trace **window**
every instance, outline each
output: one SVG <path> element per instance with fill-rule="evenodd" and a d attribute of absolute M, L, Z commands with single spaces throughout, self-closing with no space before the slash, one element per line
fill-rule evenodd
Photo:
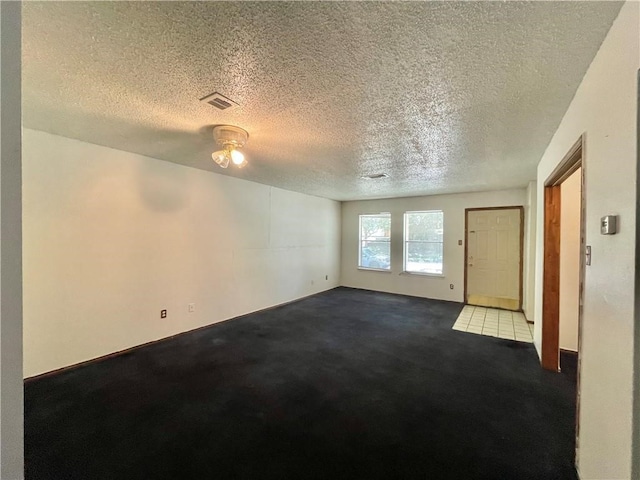
<path fill-rule="evenodd" d="M 428 274 L 443 274 L 443 211 L 420 211 L 418 212 L 406 212 L 404 218 L 404 238 L 405 242 L 404 255 L 404 268 L 405 272 Z"/>
<path fill-rule="evenodd" d="M 382 214 L 364 215 L 360 215 L 359 236 L 359 268 L 366 268 L 384 270 L 390 270 L 390 222 L 391 218 L 389 213 L 380 213 Z"/>

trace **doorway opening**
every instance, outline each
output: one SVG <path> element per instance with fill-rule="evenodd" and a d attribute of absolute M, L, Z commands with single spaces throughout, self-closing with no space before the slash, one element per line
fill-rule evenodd
<path fill-rule="evenodd" d="M 579 353 L 582 312 L 585 257 L 585 228 L 584 223 L 585 195 L 584 186 L 585 168 L 583 160 L 583 138 L 581 136 L 544 183 L 544 240 L 543 285 L 541 360 L 543 368 L 558 372 L 560 367 L 560 324 L 561 302 L 561 265 L 564 261 L 561 257 L 562 217 L 562 185 L 565 184 L 565 191 L 570 184 L 577 183 L 579 188 L 578 222 L 579 232 L 577 290 L 577 328 L 575 341 L 576 351 Z M 579 373 L 579 361 L 577 367 Z M 578 177 L 572 176 L 577 173 Z"/>
<path fill-rule="evenodd" d="M 586 258 L 585 231 L 585 187 L 584 136 L 581 136 L 546 180 L 544 186 L 544 241 L 541 363 L 543 368 L 557 372 L 563 369 L 576 378 L 576 409 L 575 422 L 576 456 L 579 446 L 580 376 L 580 348 L 582 331 L 583 299 Z M 567 278 L 561 278 L 561 270 L 567 277 L 567 259 L 562 256 L 573 254 L 562 250 L 563 224 L 574 219 L 567 218 L 567 211 L 562 209 L 563 193 L 575 198 L 570 192 L 576 182 L 579 186 L 578 205 L 574 212 L 579 214 L 579 230 L 577 290 L 577 325 L 573 326 L 567 325 L 566 296 L 570 297 L 568 302 L 572 303 L 571 298 L 576 285 L 566 290 Z M 577 329 L 575 341 L 576 353 L 574 357 L 561 349 L 561 322 L 563 329 Z M 569 275 L 575 279 L 575 264 L 569 269 Z M 562 338 L 563 346 L 569 340 Z"/>
<path fill-rule="evenodd" d="M 580 293 L 581 226 L 581 209 L 582 169 L 579 168 L 561 184 L 560 262 L 559 311 L 559 370 L 575 378 L 577 374 L 577 364 L 579 352 L 578 344 Z"/>
<path fill-rule="evenodd" d="M 465 257 L 464 280 L 464 299 L 467 304 L 485 307 L 493 307 L 521 312 L 523 289 L 523 260 L 524 208 L 520 206 L 506 206 L 504 207 L 476 208 L 465 209 Z"/>

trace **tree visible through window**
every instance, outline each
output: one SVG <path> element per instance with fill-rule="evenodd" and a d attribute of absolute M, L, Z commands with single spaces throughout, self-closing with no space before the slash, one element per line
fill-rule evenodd
<path fill-rule="evenodd" d="M 390 270 L 390 213 L 382 213 L 371 215 L 360 215 L 359 252 L 359 267 L 386 270 Z"/>
<path fill-rule="evenodd" d="M 405 242 L 404 255 L 404 270 L 413 273 L 442 274 L 443 270 L 443 211 L 421 211 L 419 212 L 406 212 L 404 220 L 404 238 Z"/>

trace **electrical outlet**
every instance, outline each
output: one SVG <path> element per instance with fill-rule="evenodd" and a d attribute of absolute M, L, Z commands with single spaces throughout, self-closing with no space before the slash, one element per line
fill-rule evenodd
<path fill-rule="evenodd" d="M 168 310 L 164 309 L 162 311 L 161 309 L 161 313 L 160 317 L 162 318 L 166 318 L 167 316 L 167 311 Z"/>
<path fill-rule="evenodd" d="M 454 289 L 454 284 L 450 284 L 450 289 L 454 290 L 452 289 Z"/>
<path fill-rule="evenodd" d="M 190 313 L 194 313 L 195 311 L 195 303 L 189 303 L 188 306 L 188 312 Z"/>
<path fill-rule="evenodd" d="M 463 242 L 462 240 L 458 240 L 458 245 L 461 246 L 462 246 Z"/>

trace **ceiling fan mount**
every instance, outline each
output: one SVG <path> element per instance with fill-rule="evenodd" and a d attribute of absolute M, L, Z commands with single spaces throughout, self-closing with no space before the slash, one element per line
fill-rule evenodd
<path fill-rule="evenodd" d="M 230 125 L 217 125 L 213 127 L 213 137 L 216 144 L 222 147 L 231 146 L 238 148 L 242 148 L 247 142 L 249 135 L 247 131 L 239 127 Z"/>

